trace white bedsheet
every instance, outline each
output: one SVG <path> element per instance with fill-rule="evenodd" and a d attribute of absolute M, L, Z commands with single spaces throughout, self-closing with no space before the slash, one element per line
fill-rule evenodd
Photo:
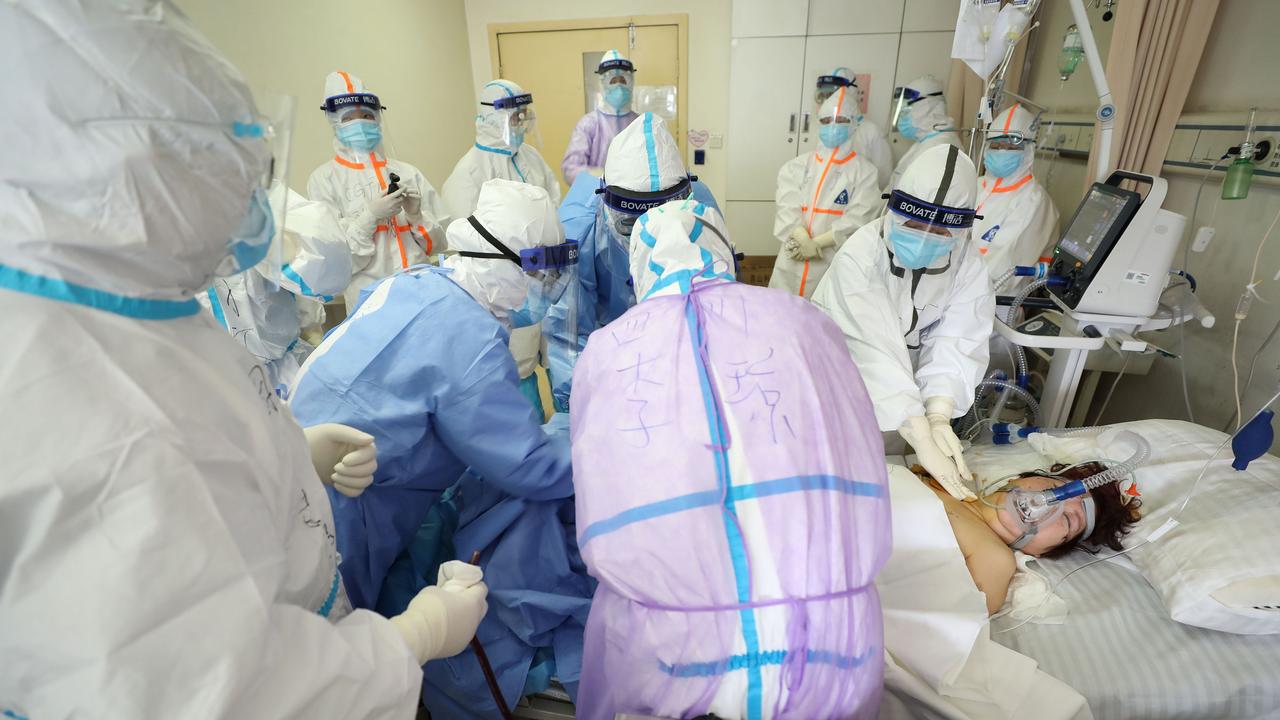
<path fill-rule="evenodd" d="M 887 659 L 885 696 L 880 718 L 1039 718 L 1044 720 L 1092 717 L 1083 696 L 1037 668 L 1037 662 L 990 640 L 984 596 L 972 582 L 941 503 L 934 494 L 903 466 L 891 464 L 889 477 L 895 549 L 877 581 L 884 616 Z"/>

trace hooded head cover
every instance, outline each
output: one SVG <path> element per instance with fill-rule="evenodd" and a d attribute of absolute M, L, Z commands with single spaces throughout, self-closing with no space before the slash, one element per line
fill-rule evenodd
<path fill-rule="evenodd" d="M 642 300 L 652 296 L 687 292 L 698 282 L 715 279 L 733 280 L 736 276 L 737 254 L 730 240 L 723 218 L 716 209 L 690 198 L 667 203 L 640 216 L 634 235 L 640 239 L 630 245 L 630 268 L 637 297 Z"/>
<path fill-rule="evenodd" d="M 613 139 L 610 144 L 604 167 L 605 206 L 617 211 L 636 215 L 672 199 L 668 191 L 674 193 L 683 185 L 687 196 L 689 179 L 682 161 L 678 145 L 668 130 L 662 118 L 652 113 L 643 113 Z M 624 192 L 615 196 L 614 189 Z"/>
<path fill-rule="evenodd" d="M 821 142 L 829 148 L 836 148 L 847 142 L 853 130 L 857 127 L 858 112 L 857 91 L 855 86 L 838 87 L 820 106 L 818 116 L 818 128 Z"/>
<path fill-rule="evenodd" d="M 234 126 L 259 120 L 250 91 L 238 72 L 169 3 L 141 0 L 84 3 L 65 0 L 0 3 L 0 65 L 7 69 L 9 96 L 25 98 L 23 112 L 0 113 L 0 134 L 13 139 L 0 173 L 0 286 L 31 291 L 33 282 L 44 295 L 102 307 L 124 308 L 141 317 L 164 317 L 167 301 L 181 301 L 170 315 L 193 314 L 181 310 L 196 291 L 206 288 L 229 250 L 228 239 L 235 234 L 272 160 L 262 139 L 235 136 Z"/>
<path fill-rule="evenodd" d="M 509 126 L 511 111 L 503 105 L 531 104 L 532 96 L 519 85 L 508 80 L 498 79 L 485 84 L 481 90 L 476 121 L 476 143 L 483 149 L 513 150 L 519 145 L 513 142 L 512 131 Z M 527 98 L 528 102 L 522 102 Z"/>
<path fill-rule="evenodd" d="M 482 185 L 473 217 L 493 236 L 515 253 L 538 246 L 554 246 L 564 242 L 564 232 L 556 214 L 556 209 L 545 189 L 529 184 L 501 179 L 490 179 Z M 445 266 L 453 270 L 452 278 L 500 320 L 505 319 L 510 312 L 523 304 L 529 288 L 529 278 L 518 264 L 503 259 L 477 258 L 454 255 L 446 259 Z M 447 230 L 449 249 L 461 252 L 493 253 L 496 249 L 474 227 L 466 217 L 452 221 Z"/>
<path fill-rule="evenodd" d="M 909 123 L 915 132 L 911 139 L 918 141 L 936 132 L 952 128 L 952 121 L 948 115 L 941 82 L 935 77 L 927 75 L 916 79 L 903 88 L 907 104 L 902 111 L 909 119 Z M 904 126 L 901 119 L 898 127 Z"/>
<path fill-rule="evenodd" d="M 977 184 L 977 173 L 972 161 L 952 144 L 941 144 L 926 150 L 908 167 L 891 193 L 882 230 L 885 241 L 900 266 L 914 270 L 930 266 L 958 248 L 962 249 L 975 219 L 974 208 Z"/>

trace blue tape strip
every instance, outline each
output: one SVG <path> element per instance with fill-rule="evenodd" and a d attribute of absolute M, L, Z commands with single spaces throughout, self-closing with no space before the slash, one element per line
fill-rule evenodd
<path fill-rule="evenodd" d="M 306 282 L 289 264 L 282 265 L 282 274 L 289 279 L 298 285 L 300 290 L 303 294 L 311 297 L 324 298 L 325 296 L 319 295 L 312 290 Z"/>
<path fill-rule="evenodd" d="M 735 579 L 738 604 L 750 603 L 750 574 L 744 542 L 737 524 L 732 489 L 732 478 L 729 470 L 724 423 L 703 356 L 698 350 L 704 343 L 703 330 L 697 314 L 696 304 L 691 298 L 686 301 L 685 312 L 706 415 L 716 469 L 718 487 L 726 490 L 722 513 Z M 762 674 L 758 666 L 748 667 L 747 720 L 762 720 Z M 744 608 L 739 613 L 746 653 L 750 656 L 759 654 L 759 640 L 753 609 Z"/>
<path fill-rule="evenodd" d="M 224 329 L 229 329 L 229 325 L 225 317 L 221 303 L 215 290 L 212 286 L 205 291 L 210 304 L 212 312 L 215 318 Z"/>
<path fill-rule="evenodd" d="M 483 151 L 493 153 L 510 156 L 515 154 L 511 151 L 482 145 L 478 143 L 474 143 L 475 147 Z"/>
<path fill-rule="evenodd" d="M 736 501 L 762 498 L 798 492 L 826 491 L 861 497 L 885 498 L 884 488 L 878 485 L 829 475 L 807 475 L 787 477 L 758 483 L 731 487 L 729 494 Z M 701 491 L 663 500 L 632 508 L 605 519 L 594 522 L 585 529 L 579 541 L 581 546 L 597 537 L 608 534 L 634 523 L 653 519 L 667 515 L 717 504 L 720 498 L 718 491 Z"/>
<path fill-rule="evenodd" d="M 528 183 L 528 182 L 516 161 L 516 157 L 514 153 L 509 157 L 512 164 L 520 178 L 522 182 Z"/>
<path fill-rule="evenodd" d="M 650 178 L 650 192 L 656 192 L 661 190 L 659 176 L 655 145 L 655 140 L 653 134 L 653 113 L 645 113 L 644 131 L 649 168 Z"/>
<path fill-rule="evenodd" d="M 340 577 L 339 572 L 335 569 L 333 578 L 330 590 L 326 599 L 320 608 L 316 611 L 319 616 L 327 618 L 330 614 L 335 603 L 340 583 Z"/>
<path fill-rule="evenodd" d="M 30 273 L 0 264 L 0 287 L 53 300 L 80 305 L 131 318 L 147 320 L 167 320 L 193 316 L 200 312 L 199 304 L 193 299 L 177 301 L 172 300 L 133 298 Z"/>
<path fill-rule="evenodd" d="M 491 81 L 485 85 L 484 88 L 493 87 L 497 87 L 503 90 L 507 97 L 513 97 L 514 94 L 507 84 L 501 81 Z"/>
<path fill-rule="evenodd" d="M 667 664 L 659 661 L 659 669 L 665 674 L 679 678 L 713 677 L 751 668 L 781 665 L 786 662 L 788 652 L 784 650 L 762 651 L 754 654 L 740 654 L 714 661 L 697 663 Z M 876 652 L 876 648 L 870 648 L 861 656 L 844 656 L 830 651 L 806 649 L 806 662 L 823 665 L 830 665 L 842 670 L 850 670 L 859 667 Z"/>

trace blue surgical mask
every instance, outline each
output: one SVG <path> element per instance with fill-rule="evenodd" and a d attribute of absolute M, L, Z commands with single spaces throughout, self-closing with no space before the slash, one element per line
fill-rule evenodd
<path fill-rule="evenodd" d="M 234 275 L 246 271 L 256 265 L 268 255 L 275 232 L 274 219 L 265 189 L 258 187 L 253 191 L 249 206 L 234 235 L 229 239 L 228 248 L 230 257 L 220 266 L 218 274 L 224 276 Z"/>
<path fill-rule="evenodd" d="M 904 268 L 914 270 L 927 267 L 941 257 L 950 252 L 954 245 L 954 240 L 948 236 L 939 235 L 926 231 L 907 227 L 890 221 L 889 239 L 892 245 L 896 262 Z"/>
<path fill-rule="evenodd" d="M 339 125 L 337 129 L 337 137 L 340 143 L 349 148 L 358 152 L 371 152 L 381 144 L 382 138 L 381 128 L 377 122 L 372 120 L 357 120 L 345 124 Z"/>
<path fill-rule="evenodd" d="M 844 144 L 850 138 L 850 123 L 833 123 L 822 125 L 819 129 L 819 137 L 822 144 L 828 148 L 836 148 Z"/>
<path fill-rule="evenodd" d="M 1014 174 L 1021 165 L 1024 157 L 1024 151 L 1007 149 L 987 149 L 984 153 L 984 163 L 987 170 L 993 175 L 1000 178 L 1007 178 Z"/>
<path fill-rule="evenodd" d="M 514 149 L 521 147 L 524 141 L 525 134 L 523 130 L 511 130 L 507 139 L 507 141 L 509 146 Z"/>
<path fill-rule="evenodd" d="M 917 137 L 917 131 L 911 119 L 910 107 L 904 107 L 901 112 L 898 118 L 897 125 L 899 132 L 904 138 L 915 141 Z"/>
<path fill-rule="evenodd" d="M 632 97 L 632 89 L 628 86 L 619 84 L 609 86 L 603 95 L 605 102 L 617 112 L 621 112 L 630 105 Z"/>

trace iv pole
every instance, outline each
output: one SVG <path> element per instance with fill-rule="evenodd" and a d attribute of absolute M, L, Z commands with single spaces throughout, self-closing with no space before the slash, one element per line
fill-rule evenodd
<path fill-rule="evenodd" d="M 1100 124 L 1098 149 L 1100 154 L 1095 160 L 1095 182 L 1104 182 L 1110 172 L 1112 135 L 1116 111 L 1105 74 L 1105 70 L 1096 44 L 1089 19 L 1083 4 L 1083 0 L 1068 0 L 1076 24 L 1080 34 L 1086 58 L 1099 100 L 1099 105 L 1096 116 Z"/>

